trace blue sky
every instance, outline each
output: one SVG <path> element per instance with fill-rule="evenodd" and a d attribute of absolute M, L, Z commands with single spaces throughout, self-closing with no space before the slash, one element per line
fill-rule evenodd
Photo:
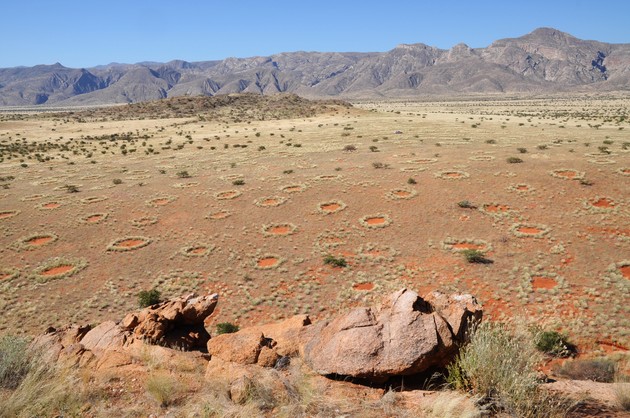
<path fill-rule="evenodd" d="M 386 51 L 401 43 L 422 43 L 446 49 L 462 41 L 473 47 L 485 47 L 496 39 L 521 36 L 541 26 L 553 27 L 583 39 L 592 39 L 615 43 L 630 43 L 630 0 L 610 0 L 604 3 L 583 0 L 455 1 L 443 0 L 421 1 L 373 1 L 285 0 L 265 1 L 125 0 L 92 1 L 88 0 L 5 0 L 0 8 L 3 18 L 0 27 L 0 67 L 60 63 L 69 67 L 87 67 L 114 62 L 168 61 L 174 59 L 197 61 L 263 55 L 289 51 Z"/>

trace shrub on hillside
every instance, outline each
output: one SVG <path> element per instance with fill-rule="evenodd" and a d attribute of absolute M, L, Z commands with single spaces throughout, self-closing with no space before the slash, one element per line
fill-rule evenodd
<path fill-rule="evenodd" d="M 139 292 L 138 297 L 138 303 L 140 308 L 144 308 L 161 302 L 161 295 L 159 291 L 155 288 L 148 291 L 144 290 Z"/>
<path fill-rule="evenodd" d="M 216 328 L 217 330 L 216 335 L 234 333 L 240 330 L 239 326 L 229 322 L 223 322 L 225 323 L 221 323 L 217 324 Z"/>

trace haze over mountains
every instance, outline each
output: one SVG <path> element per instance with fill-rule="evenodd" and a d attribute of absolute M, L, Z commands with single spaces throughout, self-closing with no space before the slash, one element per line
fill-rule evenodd
<path fill-rule="evenodd" d="M 230 58 L 218 61 L 189 62 L 177 60 L 166 63 L 111 64 L 85 69 L 71 69 L 58 64 L 0 69 L 0 106 L 61 105 L 90 105 L 137 102 L 184 95 L 212 95 L 242 92 L 267 94 L 290 92 L 306 97 L 377 98 L 421 97 L 428 95 L 447 95 L 477 93 L 541 93 L 571 91 L 617 91 L 630 89 L 630 44 L 614 44 L 582 40 L 552 28 L 541 28 L 521 37 L 499 40 L 484 48 L 471 48 L 463 43 L 446 50 L 420 44 L 403 44 L 389 51 L 372 53 L 308 52 L 279 53 L 268 57 Z"/>

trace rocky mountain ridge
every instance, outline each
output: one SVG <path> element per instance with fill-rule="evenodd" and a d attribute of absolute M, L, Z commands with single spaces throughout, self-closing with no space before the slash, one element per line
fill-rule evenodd
<path fill-rule="evenodd" d="M 552 28 L 541 28 L 521 37 L 497 40 L 485 48 L 471 48 L 464 43 L 446 50 L 422 44 L 402 44 L 387 52 L 364 53 L 346 52 L 287 52 L 266 57 L 228 58 L 218 61 L 189 62 L 176 60 L 165 63 L 111 64 L 85 69 L 66 68 L 60 64 L 0 69 L 0 106 L 61 105 L 91 105 L 140 102 L 168 97 L 246 93 L 271 94 L 281 92 L 290 92 L 306 97 L 373 98 L 421 97 L 431 95 L 510 93 L 548 93 L 568 91 L 617 91 L 630 89 L 630 44 L 611 44 L 595 41 L 582 40 Z"/>

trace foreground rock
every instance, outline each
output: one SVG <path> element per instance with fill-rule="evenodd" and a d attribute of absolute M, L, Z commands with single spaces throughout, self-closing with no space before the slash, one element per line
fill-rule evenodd
<path fill-rule="evenodd" d="M 389 297 L 380 309 L 368 308 L 358 308 L 329 322 L 323 322 L 315 325 L 316 329 L 311 332 L 312 337 L 305 345 L 303 351 L 304 360 L 313 370 L 322 375 L 339 375 L 383 381 L 393 376 L 410 375 L 421 373 L 433 367 L 443 367 L 453 359 L 464 336 L 464 328 L 469 320 L 480 320 L 482 315 L 481 307 L 471 295 L 449 297 L 436 293 L 426 300 L 413 291 L 402 289 Z M 431 304 L 427 300 L 433 300 L 435 304 Z"/>

